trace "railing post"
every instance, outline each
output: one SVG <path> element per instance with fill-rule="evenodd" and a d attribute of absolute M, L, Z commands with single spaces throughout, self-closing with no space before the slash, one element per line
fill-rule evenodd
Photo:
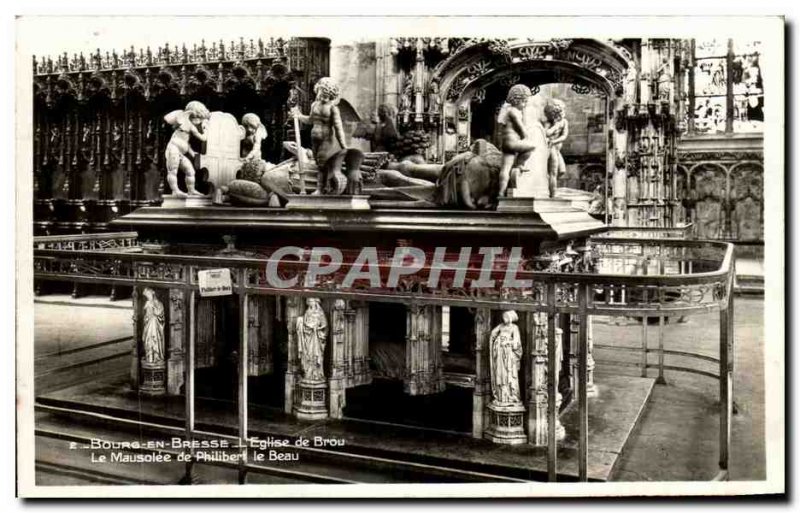
<path fill-rule="evenodd" d="M 728 298 L 725 305 L 720 310 L 720 425 L 720 457 L 719 464 L 721 477 L 727 480 L 729 471 L 731 443 L 731 422 L 733 411 L 733 382 L 732 378 L 733 366 L 733 299 L 732 274 L 728 288 Z"/>
<path fill-rule="evenodd" d="M 579 407 L 579 436 L 578 455 L 579 481 L 584 482 L 588 481 L 588 391 L 587 387 L 588 379 L 588 328 L 589 316 L 587 310 L 587 284 L 580 284 L 578 294 L 580 322 L 578 336 L 578 385 Z"/>
<path fill-rule="evenodd" d="M 643 315 L 642 320 L 642 345 L 641 368 L 641 373 L 642 377 L 647 377 L 648 349 L 648 317 Z"/>
<path fill-rule="evenodd" d="M 557 445 L 556 428 L 558 412 L 556 410 L 557 378 L 557 360 L 559 356 L 556 352 L 555 299 L 555 282 L 547 283 L 547 315 L 548 319 L 547 342 L 547 392 L 548 400 L 547 433 L 548 455 L 547 463 L 548 471 L 548 481 L 557 482 Z"/>
<path fill-rule="evenodd" d="M 665 322 L 663 314 L 662 316 L 659 316 L 658 341 L 659 350 L 658 355 L 658 376 L 656 380 L 656 384 L 667 384 L 666 380 L 664 376 L 664 366 L 665 362 L 664 347 L 664 324 Z"/>
<path fill-rule="evenodd" d="M 185 371 L 186 373 L 184 389 L 185 401 L 185 438 L 189 444 L 189 457 L 185 465 L 185 474 L 181 483 L 190 485 L 196 482 L 196 478 L 194 474 L 194 462 L 195 452 L 192 444 L 195 421 L 194 389 L 195 351 L 196 333 L 195 318 L 196 314 L 195 295 L 194 289 L 190 288 L 185 291 L 185 302 L 187 310 L 186 322 L 188 335 L 187 340 Z M 193 272 L 190 266 L 189 273 Z"/>
<path fill-rule="evenodd" d="M 245 284 L 245 270 L 241 269 L 239 275 L 239 334 L 238 383 L 238 400 L 239 446 L 244 448 L 245 453 L 247 452 L 248 424 L 248 367 L 249 353 L 248 340 L 249 330 L 248 321 L 249 317 L 248 312 L 249 298 L 244 288 Z M 241 457 L 238 478 L 239 484 L 247 484 L 247 460 Z"/>

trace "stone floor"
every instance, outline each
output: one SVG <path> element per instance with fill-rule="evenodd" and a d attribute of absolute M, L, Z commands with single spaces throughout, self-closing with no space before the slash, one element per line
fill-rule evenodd
<path fill-rule="evenodd" d="M 705 376 L 666 371 L 667 384 L 655 386 L 649 404 L 637 429 L 630 438 L 616 469 L 616 479 L 632 481 L 683 480 L 708 480 L 716 473 L 718 453 L 718 386 L 716 381 Z M 67 296 L 42 296 L 35 305 L 35 351 L 37 370 L 45 372 L 51 371 L 53 356 L 59 354 L 60 365 L 82 364 L 80 353 L 69 353 L 76 348 L 113 341 L 100 349 L 107 352 L 96 358 L 95 368 L 82 377 L 51 374 L 37 379 L 37 393 L 61 385 L 96 379 L 101 372 L 125 372 L 125 357 L 115 357 L 128 348 L 131 322 L 129 302 L 110 302 L 97 298 L 86 298 L 74 301 Z M 764 440 L 763 299 L 755 297 L 737 297 L 735 308 L 735 399 L 740 411 L 733 420 L 731 478 L 743 480 L 763 479 L 765 474 Z M 668 324 L 665 333 L 665 348 L 716 355 L 718 344 L 718 314 L 707 314 Z M 594 330 L 594 343 L 633 347 L 641 344 L 642 325 L 634 320 L 625 320 L 621 326 L 598 317 Z M 641 375 L 639 369 L 608 364 L 611 359 L 637 363 L 640 356 L 597 348 L 598 373 Z M 657 343 L 657 326 L 651 324 L 648 329 L 651 347 Z M 713 371 L 713 364 L 699 361 L 698 369 Z M 692 365 L 686 359 L 676 358 L 667 364 Z M 656 375 L 655 370 L 649 370 L 650 378 Z M 655 355 L 651 355 L 650 363 L 655 363 Z"/>

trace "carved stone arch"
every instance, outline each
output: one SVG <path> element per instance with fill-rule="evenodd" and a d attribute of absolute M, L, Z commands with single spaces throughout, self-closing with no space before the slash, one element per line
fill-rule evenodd
<path fill-rule="evenodd" d="M 695 232 L 697 237 L 703 239 L 717 239 L 725 237 L 727 233 L 728 219 L 727 203 L 728 193 L 727 183 L 728 179 L 727 168 L 719 163 L 711 162 L 697 163 L 690 168 L 690 189 L 692 193 L 692 201 L 695 212 Z"/>
<path fill-rule="evenodd" d="M 624 79 L 633 65 L 630 55 L 626 55 L 609 42 L 587 39 L 539 41 L 527 39 L 503 40 L 476 40 L 468 41 L 435 67 L 431 74 L 431 82 L 437 83 L 441 108 L 440 115 L 442 120 L 441 131 L 440 157 L 444 159 L 470 146 L 471 106 L 473 97 L 493 84 L 523 74 L 542 73 L 542 83 L 567 82 L 574 81 L 602 92 L 612 99 L 623 94 L 626 87 L 635 87 L 635 83 L 630 84 Z M 615 159 L 607 157 L 606 162 L 614 163 Z"/>
<path fill-rule="evenodd" d="M 729 175 L 730 185 L 729 213 L 731 221 L 731 235 L 738 240 L 747 241 L 763 240 L 763 213 L 764 209 L 763 192 L 763 163 L 756 161 L 744 161 L 731 166 Z"/>

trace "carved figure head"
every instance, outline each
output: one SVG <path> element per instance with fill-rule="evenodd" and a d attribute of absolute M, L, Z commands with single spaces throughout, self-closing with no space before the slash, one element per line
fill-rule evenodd
<path fill-rule="evenodd" d="M 566 106 L 563 101 L 556 99 L 551 99 L 546 102 L 544 109 L 544 113 L 547 119 L 550 123 L 554 123 L 559 121 L 563 119 Z"/>
<path fill-rule="evenodd" d="M 308 309 L 311 310 L 321 310 L 320 301 L 318 298 L 310 297 L 306 299 L 306 304 Z"/>
<path fill-rule="evenodd" d="M 145 288 L 144 288 L 142 293 L 146 300 L 150 301 L 155 297 L 155 293 L 153 289 L 148 287 L 147 287 Z"/>
<path fill-rule="evenodd" d="M 513 310 L 507 310 L 503 312 L 502 317 L 503 321 L 505 324 L 509 324 L 514 323 L 518 321 L 518 314 Z"/>
<path fill-rule="evenodd" d="M 339 99 L 340 91 L 338 84 L 330 77 L 323 77 L 315 84 L 314 89 L 317 100 L 334 102 Z"/>
<path fill-rule="evenodd" d="M 390 105 L 385 104 L 381 104 L 378 108 L 377 112 L 379 120 L 384 122 L 391 119 L 393 116 L 393 111 Z"/>
<path fill-rule="evenodd" d="M 247 135 L 251 135 L 256 134 L 261 130 L 261 137 L 266 137 L 266 129 L 261 122 L 259 116 L 253 113 L 246 113 L 242 118 L 242 126 L 245 128 Z"/>
<path fill-rule="evenodd" d="M 187 105 L 185 109 L 185 113 L 189 116 L 189 120 L 194 124 L 198 124 L 205 120 L 210 119 L 210 112 L 204 104 L 198 101 L 190 101 Z"/>
<path fill-rule="evenodd" d="M 507 97 L 507 102 L 513 106 L 520 108 L 520 107 L 524 106 L 527 101 L 532 95 L 531 89 L 523 84 L 516 84 L 510 88 Z"/>

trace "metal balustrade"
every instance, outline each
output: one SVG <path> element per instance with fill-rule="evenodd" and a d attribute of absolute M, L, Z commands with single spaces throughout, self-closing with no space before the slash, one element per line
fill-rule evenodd
<path fill-rule="evenodd" d="M 715 479 L 726 479 L 729 464 L 732 405 L 733 337 L 733 244 L 672 238 L 670 229 L 652 230 L 652 237 L 623 238 L 617 235 L 632 235 L 629 231 L 613 230 L 604 235 L 591 237 L 588 242 L 597 257 L 597 269 L 610 269 L 615 272 L 549 272 L 524 269 L 517 273 L 517 280 L 531 280 L 533 287 L 476 289 L 441 286 L 435 290 L 427 287 L 427 268 L 392 288 L 340 287 L 341 279 L 351 264 L 347 263 L 325 283 L 304 287 L 305 263 L 284 261 L 278 267 L 280 275 L 301 277 L 294 288 L 275 288 L 265 278 L 267 259 L 243 257 L 154 254 L 131 250 L 138 246 L 130 234 L 107 234 L 87 245 L 82 240 L 63 237 L 34 238 L 34 275 L 35 279 L 165 288 L 182 291 L 187 305 L 186 325 L 188 342 L 185 354 L 186 437 L 191 440 L 194 432 L 194 359 L 196 331 L 197 272 L 204 269 L 231 268 L 234 293 L 240 297 L 240 321 L 247 323 L 248 295 L 309 296 L 423 305 L 427 304 L 546 313 L 548 318 L 548 354 L 556 355 L 556 319 L 559 314 L 570 314 L 579 320 L 578 344 L 579 480 L 588 481 L 588 404 L 587 383 L 590 316 L 604 315 L 644 318 L 642 373 L 653 367 L 645 358 L 655 350 L 659 356 L 659 377 L 663 379 L 663 370 L 678 370 L 702 374 L 720 380 L 720 472 Z M 658 351 L 647 346 L 647 317 L 657 317 L 662 331 L 664 317 L 704 313 L 719 310 L 719 357 L 664 349 L 661 332 Z M 548 479 L 556 480 L 558 459 L 556 437 L 556 380 L 548 380 Z M 719 365 L 719 374 L 665 364 L 665 356 L 689 356 Z M 247 380 L 239 379 L 239 434 L 247 439 L 247 397 Z M 238 354 L 248 354 L 248 329 L 241 329 Z M 556 375 L 556 358 L 548 358 L 549 375 Z M 392 267 L 390 262 L 380 264 L 382 274 Z M 467 276 L 476 276 L 480 269 L 469 268 Z M 653 275 L 651 267 L 662 272 Z"/>

